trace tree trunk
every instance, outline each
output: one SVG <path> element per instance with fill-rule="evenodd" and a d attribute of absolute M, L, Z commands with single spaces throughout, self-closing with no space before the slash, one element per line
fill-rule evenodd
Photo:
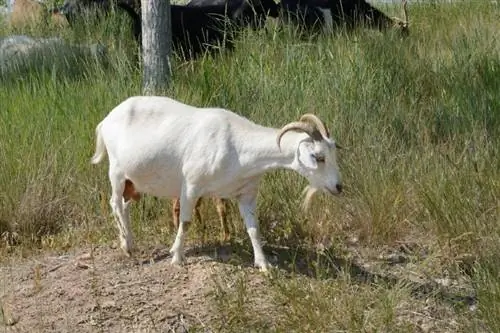
<path fill-rule="evenodd" d="M 170 62 L 172 46 L 171 37 L 170 0 L 141 0 L 142 29 L 142 46 L 143 68 L 143 94 L 150 95 L 163 94 L 169 87 L 171 72 L 171 66 Z"/>

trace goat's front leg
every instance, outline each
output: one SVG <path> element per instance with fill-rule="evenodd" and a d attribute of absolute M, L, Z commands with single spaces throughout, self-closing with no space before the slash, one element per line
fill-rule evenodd
<path fill-rule="evenodd" d="M 254 255 L 254 264 L 262 271 L 267 271 L 270 266 L 263 252 L 258 229 L 258 222 L 255 217 L 256 203 L 256 195 L 247 195 L 239 198 L 239 207 L 240 213 L 243 219 L 252 244 Z"/>
<path fill-rule="evenodd" d="M 171 263 L 174 264 L 181 264 L 184 260 L 184 245 L 185 233 L 187 230 L 192 218 L 192 211 L 197 199 L 187 190 L 183 189 L 180 198 L 180 204 L 179 223 L 176 238 L 170 252 L 173 256 Z"/>

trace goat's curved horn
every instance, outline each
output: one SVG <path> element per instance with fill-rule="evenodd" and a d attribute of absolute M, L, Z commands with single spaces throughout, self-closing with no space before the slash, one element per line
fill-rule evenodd
<path fill-rule="evenodd" d="M 407 26 L 409 24 L 408 17 L 407 4 L 407 0 L 402 0 L 402 4 L 404 17 L 404 21 Z"/>
<path fill-rule="evenodd" d="M 407 4 L 407 0 L 402 0 L 402 6 L 404 19 L 401 19 L 397 17 L 394 17 L 392 18 L 394 23 L 398 26 L 404 30 L 407 30 L 409 25 L 408 17 Z"/>
<path fill-rule="evenodd" d="M 300 121 L 304 122 L 308 121 L 313 124 L 320 133 L 321 134 L 323 138 L 328 138 L 330 137 L 329 132 L 325 125 L 318 117 L 313 114 L 309 113 L 303 115 L 300 119 Z"/>
<path fill-rule="evenodd" d="M 310 136 L 315 140 L 322 139 L 318 137 L 321 135 L 315 128 L 309 124 L 301 121 L 297 121 L 288 124 L 281 128 L 281 129 L 277 136 L 277 144 L 280 149 L 280 142 L 282 137 L 286 132 L 296 130 L 294 131 L 299 131 L 307 133 Z"/>
<path fill-rule="evenodd" d="M 407 4 L 407 0 L 402 0 L 402 5 L 403 19 L 396 18 L 396 19 L 401 27 L 407 29 L 409 24 L 408 15 Z"/>

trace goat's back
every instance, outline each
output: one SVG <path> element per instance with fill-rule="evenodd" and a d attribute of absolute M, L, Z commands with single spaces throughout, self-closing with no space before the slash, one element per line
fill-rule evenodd
<path fill-rule="evenodd" d="M 166 97 L 139 97 L 128 98 L 112 110 L 98 126 L 97 131 L 106 147 L 112 172 L 131 180 L 139 191 L 159 196 L 178 196 L 182 179 L 198 183 L 217 175 L 226 173 L 238 159 L 237 146 L 242 142 L 241 137 L 257 125 L 239 115 L 223 109 L 193 107 Z"/>
<path fill-rule="evenodd" d="M 164 150 L 168 145 L 171 152 L 185 150 L 186 139 L 198 134 L 199 139 L 203 140 L 208 138 L 203 138 L 204 134 L 208 136 L 209 132 L 201 130 L 209 126 L 215 121 L 208 109 L 202 109 L 184 104 L 175 100 L 166 97 L 146 96 L 135 96 L 127 99 L 112 110 L 100 124 L 100 130 L 109 153 L 137 149 L 146 150 L 153 153 L 159 150 Z M 220 131 L 224 125 L 220 123 L 218 130 Z"/>

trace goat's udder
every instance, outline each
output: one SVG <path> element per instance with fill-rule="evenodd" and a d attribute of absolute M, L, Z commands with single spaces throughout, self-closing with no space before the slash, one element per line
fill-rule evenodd
<path fill-rule="evenodd" d="M 123 197 L 125 201 L 126 202 L 127 202 L 131 199 L 135 201 L 139 201 L 141 197 L 141 194 L 136 191 L 134 185 L 131 180 L 126 179 L 125 184 L 124 192 L 123 193 Z"/>

